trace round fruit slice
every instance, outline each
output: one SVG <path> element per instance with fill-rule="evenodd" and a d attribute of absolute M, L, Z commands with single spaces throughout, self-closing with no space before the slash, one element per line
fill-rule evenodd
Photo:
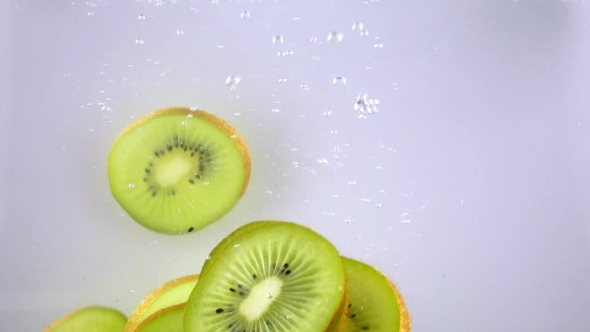
<path fill-rule="evenodd" d="M 126 332 L 130 332 L 135 331 L 140 323 L 159 310 L 181 304 L 186 302 L 199 279 L 199 275 L 190 275 L 184 277 L 172 280 L 166 283 L 155 290 L 145 297 L 135 310 L 128 320 L 124 330 Z"/>
<path fill-rule="evenodd" d="M 258 221 L 249 223 L 238 228 L 221 241 L 211 252 L 208 256 L 201 269 L 201 274 L 203 274 L 209 267 L 213 261 L 217 258 L 219 253 L 224 249 L 236 238 L 252 230 L 268 224 L 273 223 L 273 221 Z"/>
<path fill-rule="evenodd" d="M 347 307 L 339 329 L 340 332 L 374 331 L 379 332 L 407 332 L 411 331 L 410 317 L 401 295 L 390 280 L 373 267 L 350 258 L 342 257 L 346 276 Z"/>
<path fill-rule="evenodd" d="M 230 241 L 211 264 L 206 272 L 202 274 L 190 297 L 185 309 L 184 326 L 186 332 L 228 331 L 326 331 L 330 326 L 334 316 L 343 301 L 345 280 L 342 261 L 336 249 L 324 238 L 308 228 L 289 222 L 275 222 L 246 232 Z"/>
<path fill-rule="evenodd" d="M 136 332 L 184 332 L 183 325 L 184 310 L 186 303 L 182 303 L 177 305 L 165 308 L 158 311 L 148 317 L 137 327 Z"/>
<path fill-rule="evenodd" d="M 61 318 L 43 331 L 46 332 L 77 332 L 81 331 L 90 332 L 122 332 L 127 320 L 124 314 L 115 309 L 98 306 L 88 306 L 73 312 Z"/>
<path fill-rule="evenodd" d="M 159 110 L 141 119 L 131 125 L 122 132 L 112 145 L 108 160 L 108 172 L 111 191 L 115 199 L 134 220 L 145 227 L 157 232 L 169 234 L 183 234 L 197 230 L 219 219 L 233 207 L 246 190 L 250 178 L 251 162 L 246 144 L 237 131 L 224 121 L 204 111 L 196 111 L 186 108 L 170 108 Z"/>

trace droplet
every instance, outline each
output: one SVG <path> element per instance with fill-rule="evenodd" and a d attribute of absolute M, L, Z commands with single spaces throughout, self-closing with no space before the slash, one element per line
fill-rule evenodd
<path fill-rule="evenodd" d="M 179 35 L 184 35 L 184 34 L 183 30 L 179 29 L 178 28 L 176 32 L 178 36 Z"/>
<path fill-rule="evenodd" d="M 361 22 L 357 22 L 353 24 L 352 29 L 354 31 L 358 29 L 358 30 L 362 30 L 364 26 L 365 25 Z"/>
<path fill-rule="evenodd" d="M 283 42 L 283 37 L 281 35 L 277 35 L 273 37 L 272 42 L 274 44 L 282 44 Z"/>
<path fill-rule="evenodd" d="M 281 111 L 282 110 L 278 109 L 274 108 L 276 109 L 272 109 L 272 112 L 276 113 L 280 113 Z"/>
<path fill-rule="evenodd" d="M 380 189 L 379 193 L 381 194 L 385 194 L 385 190 L 384 189 Z"/>
<path fill-rule="evenodd" d="M 144 40 L 140 38 L 139 38 L 137 39 L 136 39 L 135 43 L 138 44 L 144 44 Z"/>
<path fill-rule="evenodd" d="M 401 223 L 406 224 L 411 222 L 411 220 L 407 219 L 409 220 L 402 220 Z"/>
<path fill-rule="evenodd" d="M 382 206 L 382 204 L 381 203 L 377 203 L 376 206 L 376 208 L 381 208 Z"/>
<path fill-rule="evenodd" d="M 238 248 L 242 245 L 239 244 L 236 244 L 232 247 L 237 248 Z"/>
<path fill-rule="evenodd" d="M 369 35 L 369 31 L 365 30 L 361 30 L 363 31 L 360 31 L 360 36 L 367 36 Z"/>
<path fill-rule="evenodd" d="M 132 189 L 133 188 L 136 186 L 132 183 L 130 183 L 129 182 L 128 187 Z"/>
<path fill-rule="evenodd" d="M 187 124 L 186 120 L 185 122 L 184 120 L 181 124 L 182 126 L 186 126 Z"/>
<path fill-rule="evenodd" d="M 267 294 L 266 295 L 268 299 L 272 299 L 273 298 L 273 294 L 271 292 L 267 292 Z"/>
<path fill-rule="evenodd" d="M 88 12 L 87 16 L 94 16 L 94 12 L 90 11 L 92 12 Z"/>
<path fill-rule="evenodd" d="M 193 118 L 193 114 L 189 114 L 188 113 L 187 118 Z"/>
<path fill-rule="evenodd" d="M 368 99 L 368 94 L 361 94 L 357 96 L 357 101 L 354 106 L 354 110 L 359 113 L 359 118 L 366 118 L 370 115 L 378 112 L 378 107 L 376 106 L 380 104 L 379 99 Z"/>
<path fill-rule="evenodd" d="M 146 19 L 145 15 L 139 15 L 138 18 L 140 20 L 145 20 Z"/>
<path fill-rule="evenodd" d="M 344 77 L 338 76 L 333 79 L 333 84 L 338 85 L 345 85 L 346 83 L 346 78 Z"/>
<path fill-rule="evenodd" d="M 250 16 L 250 15 L 249 11 L 243 11 L 241 14 L 241 18 L 249 18 Z"/>
<path fill-rule="evenodd" d="M 287 79 L 283 77 L 281 77 L 278 81 L 279 83 L 283 83 L 287 81 Z"/>
<path fill-rule="evenodd" d="M 226 81 L 226 85 L 230 87 L 232 89 L 230 90 L 235 90 L 237 86 L 237 84 L 241 81 L 241 77 L 236 75 L 231 75 L 227 77 Z"/>
<path fill-rule="evenodd" d="M 383 48 L 384 46 L 384 44 L 382 43 L 376 43 L 375 45 L 374 43 L 374 48 L 379 49 Z"/>
<path fill-rule="evenodd" d="M 301 84 L 301 89 L 306 90 L 307 90 L 310 88 L 306 85 L 308 84 L 303 83 L 305 84 Z"/>
<path fill-rule="evenodd" d="M 327 41 L 330 42 L 334 43 L 339 42 L 343 39 L 343 34 L 339 32 L 335 31 L 332 31 L 327 37 Z"/>

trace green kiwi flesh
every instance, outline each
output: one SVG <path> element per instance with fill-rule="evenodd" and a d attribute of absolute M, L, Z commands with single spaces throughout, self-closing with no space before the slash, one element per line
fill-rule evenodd
<path fill-rule="evenodd" d="M 73 312 L 61 318 L 52 324 L 52 325 L 43 331 L 48 332 L 77 332 L 81 331 L 90 332 L 122 332 L 127 320 L 126 316 L 117 310 L 110 308 L 98 306 L 88 306 Z"/>
<path fill-rule="evenodd" d="M 186 332 L 229 331 L 324 331 L 331 327 L 334 317 L 343 301 L 345 280 L 342 261 L 336 249 L 324 238 L 308 228 L 290 222 L 275 222 L 248 231 L 228 242 L 200 279 L 190 296 L 185 309 L 184 326 Z"/>
<path fill-rule="evenodd" d="M 193 111 L 187 108 L 171 108 L 157 111 L 139 120 L 124 130 L 112 145 L 108 160 L 108 172 L 111 191 L 115 199 L 134 220 L 145 227 L 157 232 L 169 234 L 183 234 L 193 232 L 219 219 L 235 205 L 245 190 L 249 181 L 251 162 L 245 142 L 234 129 L 222 120 L 204 111 Z"/>
<path fill-rule="evenodd" d="M 162 309 L 154 313 L 145 319 L 138 327 L 135 331 L 138 332 L 184 332 L 183 325 L 184 310 L 186 303 L 180 304 Z"/>
<path fill-rule="evenodd" d="M 137 326 L 156 312 L 165 308 L 181 304 L 186 302 L 199 279 L 199 275 L 190 275 L 184 277 L 175 279 L 168 282 L 159 287 L 144 298 L 130 317 L 125 327 L 125 332 L 131 332 L 136 330 Z"/>
<path fill-rule="evenodd" d="M 223 251 L 234 239 L 252 230 L 269 224 L 274 221 L 257 221 L 249 223 L 238 228 L 222 240 L 211 252 L 208 256 L 201 269 L 201 274 L 205 272 L 216 258 L 217 258 L 219 253 Z"/>
<path fill-rule="evenodd" d="M 402 329 L 402 320 L 409 320 L 409 316 L 402 316 L 400 310 L 400 305 L 404 304 L 398 302 L 398 295 L 387 277 L 386 277 L 373 267 L 364 263 L 348 258 L 342 257 L 346 276 L 347 308 L 340 326 L 339 332 L 360 332 L 364 331 L 383 332 L 393 332 L 410 331 Z"/>

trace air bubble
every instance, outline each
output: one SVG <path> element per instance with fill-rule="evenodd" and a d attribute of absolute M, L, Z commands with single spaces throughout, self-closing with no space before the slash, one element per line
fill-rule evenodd
<path fill-rule="evenodd" d="M 241 14 L 241 18 L 249 18 L 250 16 L 250 15 L 249 11 L 243 11 Z"/>
<path fill-rule="evenodd" d="M 334 43 L 339 42 L 343 39 L 343 34 L 336 31 L 332 31 L 327 37 L 327 41 L 330 42 Z"/>
<path fill-rule="evenodd" d="M 232 247 L 237 248 L 238 248 L 242 245 L 239 244 L 236 244 Z"/>
<path fill-rule="evenodd" d="M 186 120 L 185 122 L 184 120 L 181 124 L 182 126 L 186 126 L 187 124 Z"/>
<path fill-rule="evenodd" d="M 271 292 L 267 292 L 267 294 L 266 295 L 268 299 L 272 299 L 273 298 L 273 294 Z"/>
<path fill-rule="evenodd" d="M 129 183 L 128 186 L 128 188 L 132 189 L 133 188 L 136 186 L 132 183 Z"/>
<path fill-rule="evenodd" d="M 272 42 L 274 44 L 282 44 L 283 42 L 283 37 L 281 35 L 277 35 L 273 37 Z"/>
<path fill-rule="evenodd" d="M 287 79 L 283 77 L 281 77 L 278 81 L 279 83 L 283 83 L 287 81 Z"/>
<path fill-rule="evenodd" d="M 369 35 L 369 31 L 363 30 L 360 32 L 360 36 L 367 36 Z"/>
<path fill-rule="evenodd" d="M 138 18 L 140 20 L 145 20 L 146 19 L 145 15 L 139 15 Z"/>
<path fill-rule="evenodd" d="M 338 85 L 345 85 L 346 83 L 346 78 L 344 77 L 338 76 L 333 79 L 333 84 Z"/>
<path fill-rule="evenodd" d="M 307 84 L 301 84 L 300 88 L 304 90 L 309 90 L 309 86 L 308 88 Z"/>
<path fill-rule="evenodd" d="M 193 118 L 193 114 L 189 114 L 188 113 L 187 118 Z"/>
<path fill-rule="evenodd" d="M 235 90 L 237 86 L 237 84 L 241 81 L 241 77 L 236 75 L 232 75 L 228 77 L 227 78 L 225 82 L 225 84 L 231 88 L 231 90 Z"/>
<path fill-rule="evenodd" d="M 176 30 L 177 35 L 184 35 L 184 34 L 183 30 L 179 29 Z"/>
<path fill-rule="evenodd" d="M 144 44 L 144 40 L 140 38 L 139 38 L 137 39 L 136 39 L 135 43 L 138 44 Z"/>
<path fill-rule="evenodd" d="M 384 44 L 382 43 L 376 43 L 375 45 L 374 43 L 374 48 L 379 49 L 383 48 L 384 46 Z"/>
<path fill-rule="evenodd" d="M 279 109 L 272 109 L 272 112 L 276 113 L 280 113 L 282 111 Z"/>
<path fill-rule="evenodd" d="M 354 31 L 358 29 L 358 30 L 362 31 L 362 30 L 364 26 L 365 25 L 361 22 L 357 22 L 353 24 L 352 29 Z"/>
<path fill-rule="evenodd" d="M 370 115 L 378 112 L 378 107 L 376 106 L 380 104 L 379 99 L 368 99 L 368 94 L 361 94 L 357 96 L 357 101 L 354 106 L 354 110 L 359 113 L 359 118 L 366 118 Z"/>

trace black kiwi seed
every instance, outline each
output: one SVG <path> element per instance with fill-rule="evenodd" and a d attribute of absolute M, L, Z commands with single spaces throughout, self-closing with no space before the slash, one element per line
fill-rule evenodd
<path fill-rule="evenodd" d="M 217 308 L 219 309 L 215 309 L 217 310 L 215 311 L 217 314 L 225 312 L 223 311 L 225 310 L 221 308 Z"/>
<path fill-rule="evenodd" d="M 237 291 L 233 288 L 230 288 L 228 289 L 232 292 L 236 292 Z"/>
<path fill-rule="evenodd" d="M 189 233 L 193 231 L 194 231 L 194 227 L 190 227 L 188 230 Z"/>
<path fill-rule="evenodd" d="M 369 330 L 369 327 L 368 326 L 364 326 L 360 329 L 365 330 Z"/>
<path fill-rule="evenodd" d="M 356 314 L 353 314 L 349 317 L 351 318 L 355 318 L 356 316 Z"/>
<path fill-rule="evenodd" d="M 193 179 L 189 179 L 188 181 L 192 184 L 194 184 L 195 183 Z"/>
<path fill-rule="evenodd" d="M 167 149 L 169 152 L 172 151 L 173 148 L 170 144 L 167 148 Z"/>
<path fill-rule="evenodd" d="M 252 277 L 253 279 L 257 279 L 257 275 L 255 274 L 253 274 Z"/>

